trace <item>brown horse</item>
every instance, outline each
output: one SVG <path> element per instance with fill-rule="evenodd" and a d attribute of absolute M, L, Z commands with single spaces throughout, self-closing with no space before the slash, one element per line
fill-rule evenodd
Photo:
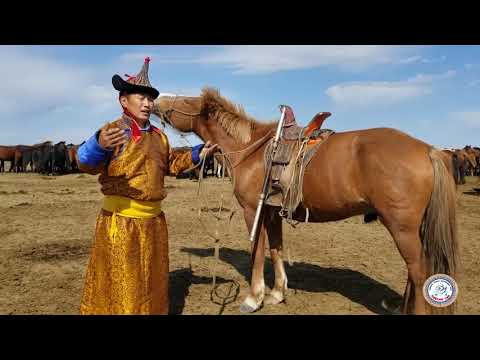
<path fill-rule="evenodd" d="M 461 184 L 465 184 L 465 176 L 463 172 L 463 168 L 459 158 L 457 154 L 453 151 L 448 149 L 443 149 L 442 152 L 446 154 L 450 160 L 452 164 L 453 177 L 454 177 L 455 184 L 459 185 Z"/>
<path fill-rule="evenodd" d="M 14 159 L 15 172 L 25 172 L 27 171 L 27 167 L 32 161 L 32 157 L 33 147 L 25 145 L 16 145 L 15 148 L 15 161 Z"/>
<path fill-rule="evenodd" d="M 223 176 L 228 178 L 229 176 L 228 167 L 224 166 L 226 165 L 223 156 L 221 156 L 221 154 L 217 152 L 213 155 L 214 163 L 214 175 L 217 177 L 221 177 Z"/>
<path fill-rule="evenodd" d="M 16 155 L 15 146 L 1 146 L 0 144 L 0 160 L 2 160 L 2 169 L 4 172 L 4 161 L 9 161 L 10 163 L 10 167 L 9 171 L 11 172 L 14 169 L 15 165 L 15 157 Z"/>
<path fill-rule="evenodd" d="M 455 149 L 455 153 L 457 156 L 460 162 L 461 171 L 463 176 L 463 178 L 468 175 L 471 175 L 472 171 L 475 167 L 476 166 L 476 162 L 473 155 L 471 155 L 464 150 L 462 149 Z M 462 183 L 465 184 L 465 180 L 463 179 Z"/>
<path fill-rule="evenodd" d="M 470 161 L 472 168 L 471 174 L 472 176 L 477 175 L 479 174 L 480 160 L 480 150 L 478 149 L 473 148 L 470 146 L 466 146 L 462 149 L 470 156 Z"/>
<path fill-rule="evenodd" d="M 74 172 L 79 172 L 78 161 L 78 156 L 77 152 L 80 145 L 68 144 L 67 147 L 67 161 L 68 167 L 67 165 L 67 170 L 76 173 Z"/>
<path fill-rule="evenodd" d="M 425 143 L 397 130 L 385 128 L 373 129 L 335 133 L 322 144 L 306 169 L 303 186 L 304 199 L 295 214 L 295 220 L 304 221 L 307 207 L 310 211 L 310 222 L 335 221 L 374 211 L 391 234 L 407 266 L 408 276 L 402 309 L 404 313 L 420 314 L 453 312 L 453 305 L 443 309 L 430 307 L 422 295 L 423 284 L 429 275 L 440 273 L 454 276 L 458 265 L 456 225 L 456 190 L 449 157 Z M 267 141 L 272 137 L 277 123 L 261 123 L 246 115 L 243 109 L 222 98 L 216 89 L 204 89 L 200 97 L 161 97 L 155 100 L 154 113 L 182 132 L 195 132 L 202 140 L 219 144 L 230 160 L 230 172 L 235 182 L 234 194 L 243 209 L 248 231 L 252 228 L 255 212 L 265 173 L 263 157 Z M 252 312 L 257 310 L 263 302 L 276 305 L 284 300 L 287 287 L 287 278 L 282 259 L 282 219 L 275 208 L 266 207 L 258 239 L 252 246 L 252 269 L 250 292 L 241 306 L 241 311 Z M 275 273 L 275 285 L 269 296 L 265 298 L 264 266 L 265 242 L 268 238 Z"/>
<path fill-rule="evenodd" d="M 470 152 L 465 149 L 460 150 L 464 153 L 467 161 L 468 162 L 467 175 L 472 176 L 474 175 L 474 172 L 477 166 L 476 158 L 475 153 Z"/>

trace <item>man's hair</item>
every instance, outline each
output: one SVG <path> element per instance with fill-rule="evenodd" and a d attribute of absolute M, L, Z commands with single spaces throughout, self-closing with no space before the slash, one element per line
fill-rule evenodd
<path fill-rule="evenodd" d="M 127 96 L 135 93 L 130 91 L 124 90 L 123 92 L 122 90 L 119 94 L 119 98 L 123 96 Z"/>
<path fill-rule="evenodd" d="M 148 95 L 150 94 L 140 92 L 138 91 L 130 91 L 124 90 L 119 93 L 119 98 L 123 96 L 126 96 L 136 94 L 143 94 Z"/>

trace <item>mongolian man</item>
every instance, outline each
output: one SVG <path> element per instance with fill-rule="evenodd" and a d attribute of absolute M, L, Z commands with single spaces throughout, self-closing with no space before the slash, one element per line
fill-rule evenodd
<path fill-rule="evenodd" d="M 95 238 L 87 270 L 80 310 L 80 314 L 168 314 L 169 303 L 168 294 L 168 279 L 169 269 L 167 225 L 161 204 L 166 195 L 164 188 L 164 178 L 169 172 L 171 159 L 168 139 L 162 131 L 151 124 L 149 119 L 159 92 L 151 86 L 148 76 L 149 58 L 146 58 L 142 68 L 137 76 L 129 76 L 125 81 L 118 75 L 113 75 L 112 85 L 119 93 L 119 100 L 123 113 L 120 118 L 102 127 L 78 149 L 79 166 L 82 171 L 92 174 L 100 174 L 99 181 L 104 198 L 102 208 L 96 220 Z M 198 163 L 200 159 L 211 154 L 217 146 L 208 143 L 204 146 L 196 147 L 188 155 L 192 164 Z"/>

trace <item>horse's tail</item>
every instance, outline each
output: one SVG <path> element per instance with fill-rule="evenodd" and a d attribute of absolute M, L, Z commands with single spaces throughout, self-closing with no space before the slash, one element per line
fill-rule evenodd
<path fill-rule="evenodd" d="M 455 277 L 459 263 L 458 256 L 458 246 L 456 216 L 456 187 L 453 179 L 442 160 L 438 150 L 432 149 L 429 154 L 433 166 L 434 180 L 434 184 L 432 193 L 423 221 L 421 235 L 424 251 L 425 252 L 428 277 L 435 274 L 444 274 Z M 453 305 L 446 308 L 431 308 L 432 313 L 453 313 L 454 309 Z"/>

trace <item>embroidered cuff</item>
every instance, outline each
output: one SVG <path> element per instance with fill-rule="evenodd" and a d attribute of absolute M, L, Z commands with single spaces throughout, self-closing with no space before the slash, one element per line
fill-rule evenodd
<path fill-rule="evenodd" d="M 200 144 L 192 148 L 192 161 L 194 165 L 197 165 L 200 161 L 200 153 L 204 146 L 204 144 Z"/>

